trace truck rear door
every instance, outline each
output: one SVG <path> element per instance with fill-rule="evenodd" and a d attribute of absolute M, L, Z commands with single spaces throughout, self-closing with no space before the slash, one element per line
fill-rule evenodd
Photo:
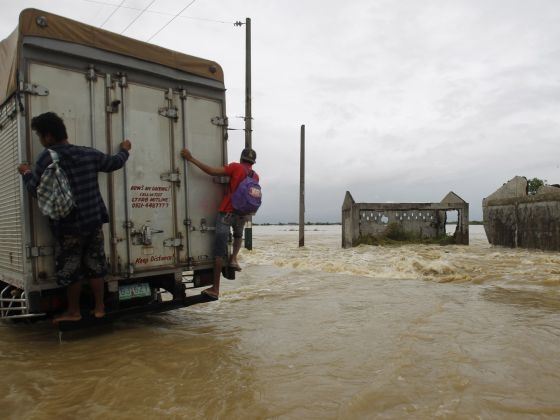
<path fill-rule="evenodd" d="M 36 94 L 27 95 L 29 116 L 34 116 L 47 112 L 55 112 L 63 119 L 66 126 L 70 143 L 77 145 L 94 147 L 105 152 L 107 148 L 105 132 L 104 87 L 103 80 L 96 77 L 94 73 L 75 71 L 63 68 L 36 63 L 29 64 L 28 80 L 36 86 Z M 32 234 L 31 252 L 34 256 L 35 279 L 46 281 L 54 277 L 54 241 L 51 234 L 47 217 L 43 216 L 34 202 L 31 206 Z M 35 134 L 31 134 L 28 155 L 33 164 L 44 149 Z M 108 184 L 106 174 L 99 174 L 100 191 L 106 204 L 108 196 Z M 109 233 L 108 226 L 104 225 L 105 241 L 107 250 L 109 243 Z"/>

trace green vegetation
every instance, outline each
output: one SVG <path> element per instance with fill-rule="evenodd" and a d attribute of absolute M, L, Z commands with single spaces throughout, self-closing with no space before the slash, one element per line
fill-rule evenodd
<path fill-rule="evenodd" d="M 538 178 L 534 178 L 532 179 L 528 179 L 528 194 L 531 195 L 535 195 L 538 190 L 541 186 L 546 185 L 547 181 L 548 180 L 543 180 Z"/>
<path fill-rule="evenodd" d="M 433 244 L 444 245 L 455 244 L 455 240 L 454 236 L 443 235 L 435 238 L 426 238 L 414 233 L 407 232 L 397 223 L 394 222 L 389 224 L 384 234 L 378 237 L 374 237 L 370 235 L 366 236 L 360 236 L 357 243 L 362 244 L 381 246 L 388 245 L 421 244 Z"/>

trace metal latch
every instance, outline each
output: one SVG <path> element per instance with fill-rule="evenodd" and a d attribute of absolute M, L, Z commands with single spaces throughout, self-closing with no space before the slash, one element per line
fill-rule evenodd
<path fill-rule="evenodd" d="M 131 236 L 133 240 L 133 245 L 152 245 L 152 234 L 158 233 L 162 233 L 164 230 L 153 229 L 150 225 L 145 225 L 139 230 L 135 230 L 131 231 Z"/>
<path fill-rule="evenodd" d="M 228 118 L 226 117 L 217 116 L 212 118 L 211 119 L 211 123 L 218 126 L 228 126 Z"/>
<path fill-rule="evenodd" d="M 181 181 L 180 174 L 177 172 L 168 172 L 160 175 L 160 180 L 165 181 L 176 183 L 178 183 Z"/>
<path fill-rule="evenodd" d="M 230 177 L 226 176 L 217 176 L 213 177 L 213 182 L 217 184 L 229 184 L 230 180 Z"/>
<path fill-rule="evenodd" d="M 118 79 L 119 77 L 118 83 L 121 88 L 127 88 L 128 86 L 128 84 L 127 75 L 123 73 L 117 73 Z"/>
<path fill-rule="evenodd" d="M 178 119 L 178 111 L 176 107 L 160 107 L 158 110 L 159 115 L 172 119 L 175 121 L 179 120 Z"/>
<path fill-rule="evenodd" d="M 191 219 L 186 219 L 184 222 L 184 224 L 187 228 L 188 231 L 195 231 L 196 229 L 194 225 L 193 227 L 192 221 Z"/>
<path fill-rule="evenodd" d="M 204 233 L 208 231 L 215 230 L 215 227 L 211 227 L 207 226 L 207 222 L 205 218 L 202 218 L 200 223 L 200 227 L 199 229 L 201 233 Z"/>
<path fill-rule="evenodd" d="M 121 101 L 119 100 L 112 100 L 110 103 L 110 105 L 106 106 L 106 112 L 109 113 L 117 113 L 119 108 L 119 106 L 121 103 Z"/>
<path fill-rule="evenodd" d="M 20 87 L 20 91 L 33 95 L 38 96 L 48 96 L 49 94 L 49 90 L 45 87 L 37 84 L 31 83 L 25 83 L 21 82 Z"/>
<path fill-rule="evenodd" d="M 182 239 L 180 238 L 171 238 L 164 240 L 163 245 L 166 247 L 178 247 L 182 245 Z"/>
<path fill-rule="evenodd" d="M 35 247 L 28 247 L 26 248 L 27 252 L 27 258 L 34 258 L 42 256 L 47 256 L 54 255 L 54 247 L 50 246 L 37 246 Z"/>
<path fill-rule="evenodd" d="M 90 65 L 88 70 L 86 74 L 86 79 L 89 81 L 96 81 L 97 79 L 97 75 L 95 69 L 96 68 L 92 65 Z"/>

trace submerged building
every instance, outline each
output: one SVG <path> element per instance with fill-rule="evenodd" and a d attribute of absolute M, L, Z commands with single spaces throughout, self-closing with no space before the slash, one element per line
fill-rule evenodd
<path fill-rule="evenodd" d="M 560 187 L 544 185 L 533 195 L 528 194 L 528 183 L 525 177 L 516 176 L 482 201 L 484 226 L 487 237 L 490 244 L 511 247 L 533 248 L 545 250 L 560 251 Z"/>
<path fill-rule="evenodd" d="M 367 239 L 378 239 L 386 237 L 389 232 L 397 229 L 407 235 L 420 239 L 436 239 L 446 236 L 446 226 L 448 219 L 448 213 L 456 213 L 457 227 L 449 242 L 452 243 L 469 245 L 469 227 L 468 218 L 469 204 L 453 192 L 449 192 L 440 203 L 356 203 L 351 194 L 347 190 L 342 208 L 342 247 L 347 248 L 369 241 Z"/>

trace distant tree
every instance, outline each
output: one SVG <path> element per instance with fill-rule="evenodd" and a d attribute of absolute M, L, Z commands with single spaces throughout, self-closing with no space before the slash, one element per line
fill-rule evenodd
<path fill-rule="evenodd" d="M 530 195 L 535 195 L 539 188 L 547 183 L 547 180 L 543 180 L 536 177 L 532 179 L 528 179 L 528 194 Z"/>

